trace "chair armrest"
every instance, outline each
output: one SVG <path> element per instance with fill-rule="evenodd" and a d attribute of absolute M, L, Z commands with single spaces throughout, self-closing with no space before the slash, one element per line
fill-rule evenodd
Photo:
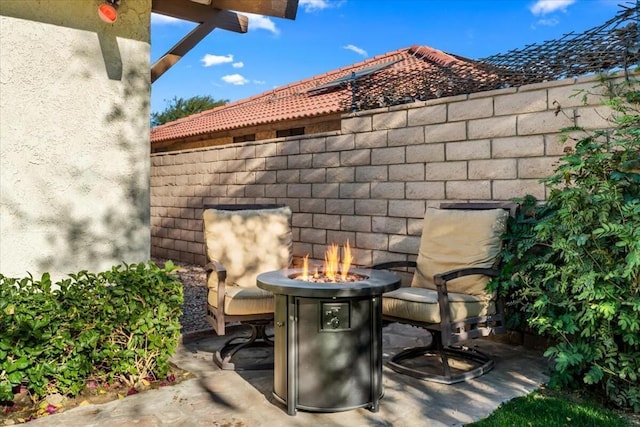
<path fill-rule="evenodd" d="M 498 276 L 499 271 L 494 268 L 468 267 L 459 269 L 453 270 L 447 272 L 435 274 L 434 277 L 434 282 L 438 287 L 442 285 L 446 288 L 446 282 L 457 278 L 471 275 L 475 275 L 479 274 L 494 277 Z"/>
<path fill-rule="evenodd" d="M 207 288 L 208 286 L 208 280 L 211 274 L 216 274 L 218 279 L 217 294 L 217 306 L 221 312 L 225 311 L 224 310 L 224 305 L 226 281 L 227 273 L 226 269 L 222 263 L 215 261 L 210 261 L 205 267 L 207 274 Z"/>
<path fill-rule="evenodd" d="M 223 264 L 220 263 L 216 261 L 211 261 L 205 266 L 205 270 L 207 273 L 211 273 L 215 272 L 217 274 L 219 283 L 220 282 L 224 282 L 226 279 L 227 274 L 226 269 Z"/>
<path fill-rule="evenodd" d="M 372 265 L 370 268 L 372 269 L 379 270 L 383 270 L 392 268 L 405 267 L 411 267 L 415 268 L 417 265 L 416 261 L 410 261 L 406 260 L 408 261 L 394 261 L 381 263 Z"/>

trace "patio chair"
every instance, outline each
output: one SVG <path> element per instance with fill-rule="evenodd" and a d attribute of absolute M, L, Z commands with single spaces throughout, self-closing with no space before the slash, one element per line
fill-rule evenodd
<path fill-rule="evenodd" d="M 506 230 L 509 215 L 515 216 L 517 205 L 510 203 L 446 203 L 437 208 L 428 208 L 426 212 L 417 260 L 382 263 L 372 267 L 378 269 L 406 267 L 414 271 L 410 287 L 403 287 L 383 295 L 383 320 L 403 323 L 426 329 L 433 336 L 430 345 L 406 349 L 393 356 L 386 364 L 395 371 L 425 380 L 446 384 L 456 383 L 480 376 L 492 369 L 494 362 L 490 356 L 468 345 L 454 345 L 476 338 L 505 332 L 503 309 L 502 304 L 497 295 L 486 292 L 486 286 L 490 279 L 498 274 L 501 237 Z"/>
<path fill-rule="evenodd" d="M 257 287 L 256 277 L 259 273 L 290 267 L 292 259 L 291 209 L 282 205 L 205 205 L 203 212 L 203 221 L 206 252 L 208 263 L 205 268 L 207 275 L 207 313 L 206 318 L 218 335 L 225 335 L 228 324 L 245 324 L 251 328 L 251 335 L 247 337 L 234 337 L 228 340 L 213 357 L 219 368 L 232 370 L 249 369 L 272 369 L 272 363 L 257 363 L 251 366 L 239 367 L 231 360 L 241 350 L 253 347 L 273 347 L 272 336 L 267 336 L 267 327 L 272 323 L 274 315 L 274 301 L 273 294 Z"/>

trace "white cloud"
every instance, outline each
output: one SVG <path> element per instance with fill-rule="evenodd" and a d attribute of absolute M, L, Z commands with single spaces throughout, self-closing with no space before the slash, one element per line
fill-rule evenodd
<path fill-rule="evenodd" d="M 151 24 L 162 25 L 179 25 L 185 23 L 186 21 L 161 14 L 153 13 L 151 15 Z"/>
<path fill-rule="evenodd" d="M 258 85 L 262 85 L 266 84 L 266 81 L 262 80 L 254 80 L 251 82 Z"/>
<path fill-rule="evenodd" d="M 233 69 L 234 68 L 242 68 L 244 67 L 244 63 L 241 61 L 239 61 L 232 64 Z"/>
<path fill-rule="evenodd" d="M 200 59 L 204 67 L 208 67 L 221 64 L 233 62 L 233 55 L 230 54 L 225 56 L 216 55 L 210 54 L 206 54 Z"/>
<path fill-rule="evenodd" d="M 530 11 L 535 15 L 544 15 L 555 12 L 559 10 L 565 12 L 566 12 L 567 7 L 576 2 L 573 0 L 537 0 L 535 4 L 530 7 Z"/>
<path fill-rule="evenodd" d="M 550 27 L 558 25 L 560 21 L 556 18 L 552 18 L 548 19 L 541 19 L 536 22 L 536 24 L 542 26 L 546 26 Z"/>
<path fill-rule="evenodd" d="M 328 0 L 299 0 L 298 6 L 303 8 L 305 12 L 311 12 L 317 10 L 321 10 L 330 7 L 330 4 Z"/>
<path fill-rule="evenodd" d="M 366 57 L 368 56 L 367 52 L 363 49 L 351 44 L 343 46 L 344 49 L 352 51 L 364 57 Z"/>
<path fill-rule="evenodd" d="M 247 16 L 249 20 L 248 27 L 250 31 L 255 30 L 263 29 L 271 32 L 274 34 L 278 35 L 280 32 L 273 21 L 269 18 L 262 15 L 258 15 L 249 13 L 242 13 Z"/>
<path fill-rule="evenodd" d="M 229 84 L 236 85 L 244 85 L 250 82 L 246 78 L 239 74 L 232 74 L 230 75 L 226 75 L 221 78 L 224 82 Z"/>

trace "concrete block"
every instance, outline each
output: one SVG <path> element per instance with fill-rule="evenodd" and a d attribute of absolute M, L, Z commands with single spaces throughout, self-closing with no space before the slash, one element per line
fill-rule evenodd
<path fill-rule="evenodd" d="M 287 184 L 287 197 L 300 198 L 307 198 L 311 197 L 311 184 Z"/>
<path fill-rule="evenodd" d="M 425 142 L 424 128 L 419 126 L 416 127 L 404 128 L 389 130 L 388 133 L 388 138 L 387 140 L 388 146 L 401 146 L 417 144 L 421 144 Z"/>
<path fill-rule="evenodd" d="M 325 137 L 319 138 L 310 138 L 300 141 L 300 154 L 317 153 L 322 153 L 326 151 Z"/>
<path fill-rule="evenodd" d="M 372 232 L 376 233 L 397 234 L 407 234 L 407 220 L 404 218 L 395 218 L 389 217 L 385 216 L 376 216 L 372 217 Z"/>
<path fill-rule="evenodd" d="M 340 165 L 343 166 L 371 165 L 371 149 L 360 149 L 356 150 L 345 151 L 340 153 Z"/>
<path fill-rule="evenodd" d="M 418 200 L 389 200 L 389 216 L 393 217 L 410 218 L 423 218 L 425 211 L 425 202 Z"/>
<path fill-rule="evenodd" d="M 332 214 L 353 215 L 355 211 L 355 200 L 330 199 L 326 199 L 326 214 Z"/>
<path fill-rule="evenodd" d="M 406 149 L 406 158 L 408 163 L 419 163 L 423 162 L 427 163 L 432 162 L 439 162 L 445 160 L 445 143 L 430 143 L 428 144 L 423 144 L 407 146 Z"/>
<path fill-rule="evenodd" d="M 472 180 L 500 179 L 515 179 L 517 176 L 517 159 L 491 159 L 489 160 L 475 160 L 469 161 L 469 179 Z"/>
<path fill-rule="evenodd" d="M 277 182 L 282 183 L 296 183 L 300 182 L 300 170 L 277 170 Z"/>
<path fill-rule="evenodd" d="M 452 122 L 473 119 L 489 117 L 493 116 L 493 98 L 479 98 L 477 99 L 471 99 L 460 102 L 453 102 L 448 105 L 448 121 Z"/>
<path fill-rule="evenodd" d="M 312 198 L 339 198 L 339 183 L 312 183 Z"/>
<path fill-rule="evenodd" d="M 402 165 L 389 165 L 389 181 L 423 181 L 425 178 L 425 165 L 422 163 L 410 163 Z"/>
<path fill-rule="evenodd" d="M 466 122 L 454 122 L 452 123 L 445 123 L 425 126 L 424 129 L 425 137 L 424 141 L 428 143 L 465 140 L 467 135 L 466 126 Z"/>
<path fill-rule="evenodd" d="M 373 120 L 373 130 L 395 129 L 407 127 L 407 110 L 400 110 L 402 111 L 387 112 L 380 114 L 374 114 L 372 118 Z"/>
<path fill-rule="evenodd" d="M 370 187 L 368 183 L 340 183 L 340 198 L 347 199 L 366 198 L 370 198 Z"/>
<path fill-rule="evenodd" d="M 483 119 L 469 120 L 468 125 L 469 139 L 477 139 L 503 137 L 508 137 L 516 135 L 516 116 L 501 116 L 499 117 L 495 117 Z"/>
<path fill-rule="evenodd" d="M 405 184 L 406 190 L 406 198 L 409 199 L 421 200 L 440 199 L 445 198 L 445 185 L 444 181 L 424 181 L 422 182 L 408 182 Z"/>
<path fill-rule="evenodd" d="M 331 152 L 329 153 L 321 153 L 313 154 L 313 168 L 326 167 L 335 167 L 340 166 L 340 152 Z"/>
<path fill-rule="evenodd" d="M 392 147 L 388 148 L 379 148 L 371 150 L 371 165 L 401 164 L 405 162 L 405 147 Z"/>
<path fill-rule="evenodd" d="M 408 110 L 408 126 L 412 127 L 415 126 L 427 125 L 446 122 L 447 118 L 447 108 L 446 104 L 440 104 L 438 105 L 427 106 Z"/>
<path fill-rule="evenodd" d="M 494 97 L 495 114 L 498 116 L 545 111 L 547 108 L 547 94 L 546 90 L 540 90 L 536 91 L 530 91 L 504 95 Z"/>
<path fill-rule="evenodd" d="M 300 239 L 304 242 L 311 243 L 326 244 L 326 230 L 322 229 L 308 228 L 300 228 Z"/>
<path fill-rule="evenodd" d="M 399 197 L 404 197 L 404 188 L 405 184 L 402 182 L 395 182 L 391 183 L 387 182 L 382 183 L 380 182 L 371 183 L 371 198 L 376 199 L 396 199 Z"/>
<path fill-rule="evenodd" d="M 300 153 L 300 141 L 296 139 L 294 140 L 287 140 L 277 143 L 277 155 L 292 155 Z"/>
<path fill-rule="evenodd" d="M 312 154 L 302 154 L 300 155 L 292 155 L 288 156 L 287 161 L 287 165 L 289 169 L 303 169 L 312 167 L 312 161 L 313 157 Z"/>
<path fill-rule="evenodd" d="M 346 231 L 367 232 L 371 232 L 371 216 L 360 216 L 342 215 L 340 222 L 340 229 Z"/>
<path fill-rule="evenodd" d="M 355 167 L 339 167 L 327 169 L 327 175 L 326 179 L 328 183 L 353 182 L 355 179 Z"/>
<path fill-rule="evenodd" d="M 545 191 L 544 184 L 540 183 L 538 179 L 520 179 L 516 180 L 496 180 L 492 182 L 492 200 L 509 200 L 513 198 L 517 198 L 522 197 L 528 194 L 532 195 L 541 201 L 545 199 Z"/>
<path fill-rule="evenodd" d="M 481 181 L 450 181 L 446 182 L 446 199 L 451 200 L 471 200 L 476 199 L 491 200 L 491 186 L 489 180 L 483 180 Z"/>
<path fill-rule="evenodd" d="M 359 199 L 355 201 L 355 215 L 387 215 L 387 200 L 363 199 Z"/>
<path fill-rule="evenodd" d="M 300 179 L 302 183 L 324 183 L 326 180 L 326 169 L 322 168 L 318 169 L 312 169 L 300 170 Z"/>
<path fill-rule="evenodd" d="M 389 241 L 389 237 L 387 234 L 379 233 L 375 233 L 357 232 L 356 235 L 355 244 L 358 248 L 371 249 L 383 250 L 388 248 Z"/>
<path fill-rule="evenodd" d="M 313 227 L 318 229 L 333 230 L 341 230 L 341 215 L 313 214 Z"/>
<path fill-rule="evenodd" d="M 300 212 L 321 213 L 325 213 L 325 199 L 319 198 L 309 198 L 305 199 L 300 199 Z"/>
<path fill-rule="evenodd" d="M 521 136 L 502 138 L 496 138 L 491 141 L 491 150 L 493 158 L 507 158 L 530 157 L 540 156 L 544 154 L 544 137 L 541 135 L 537 136 Z"/>
<path fill-rule="evenodd" d="M 517 116 L 517 129 L 518 135 L 535 135 L 559 132 L 562 128 L 574 126 L 573 111 L 567 111 L 568 117 L 562 113 L 556 114 L 552 111 L 547 111 L 536 113 L 523 114 Z"/>
<path fill-rule="evenodd" d="M 426 168 L 425 179 L 428 181 L 466 180 L 467 178 L 467 162 L 463 161 L 451 161 L 447 162 L 441 162 L 427 163 Z"/>
<path fill-rule="evenodd" d="M 387 130 L 382 130 L 380 131 L 375 131 L 367 133 L 361 133 L 355 134 L 355 148 L 360 149 L 364 148 L 368 148 L 385 147 L 387 144 Z"/>
<path fill-rule="evenodd" d="M 341 129 L 342 133 L 352 133 L 369 132 L 373 130 L 372 119 L 371 114 L 366 116 L 343 118 L 341 122 Z"/>
<path fill-rule="evenodd" d="M 491 157 L 491 144 L 489 139 L 483 139 L 479 140 L 473 140 L 458 142 L 450 142 L 445 144 L 446 158 L 448 161 L 455 160 L 487 159 Z"/>
<path fill-rule="evenodd" d="M 388 179 L 388 175 L 387 166 L 358 166 L 356 169 L 356 182 L 386 181 Z"/>
<path fill-rule="evenodd" d="M 353 150 L 355 147 L 355 138 L 354 134 L 344 134 L 346 135 L 331 136 L 326 138 L 326 150 L 330 152 L 332 151 L 336 151 Z"/>

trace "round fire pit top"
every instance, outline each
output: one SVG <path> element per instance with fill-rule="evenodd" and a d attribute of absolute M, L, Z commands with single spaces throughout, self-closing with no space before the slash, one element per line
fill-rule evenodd
<path fill-rule="evenodd" d="M 280 294 L 305 297 L 327 298 L 336 297 L 356 297 L 377 295 L 397 289 L 400 285 L 401 278 L 395 273 L 385 270 L 363 269 L 350 269 L 349 272 L 364 277 L 360 281 L 317 283 L 304 281 L 294 278 L 302 274 L 302 269 L 284 269 L 260 274 L 256 278 L 258 287 L 269 291 L 275 294 Z"/>

